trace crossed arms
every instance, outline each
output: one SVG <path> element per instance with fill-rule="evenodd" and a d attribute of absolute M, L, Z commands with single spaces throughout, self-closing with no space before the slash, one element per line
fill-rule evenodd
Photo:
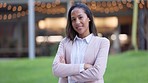
<path fill-rule="evenodd" d="M 80 69 L 80 65 L 82 64 L 66 64 L 65 62 L 64 47 L 64 41 L 61 41 L 57 52 L 56 56 L 54 60 L 52 69 L 55 76 L 61 77 L 65 77 L 70 76 L 72 80 L 78 81 L 81 82 L 94 81 L 103 79 L 103 76 L 105 72 L 107 62 L 109 47 L 110 44 L 108 39 L 104 38 L 103 38 L 101 42 L 100 48 L 97 54 L 97 57 L 94 64 L 89 64 L 85 63 L 84 66 L 84 71 L 81 72 Z"/>

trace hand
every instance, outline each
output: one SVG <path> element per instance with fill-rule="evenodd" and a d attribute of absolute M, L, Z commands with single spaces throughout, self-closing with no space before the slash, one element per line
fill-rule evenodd
<path fill-rule="evenodd" d="M 85 70 L 92 67 L 92 65 L 90 64 L 84 64 L 84 68 Z"/>
<path fill-rule="evenodd" d="M 60 58 L 60 63 L 65 63 L 65 61 L 64 56 L 59 56 Z"/>

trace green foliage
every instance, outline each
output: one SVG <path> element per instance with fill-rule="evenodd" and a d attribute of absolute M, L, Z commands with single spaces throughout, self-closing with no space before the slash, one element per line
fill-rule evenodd
<path fill-rule="evenodd" d="M 0 60 L 0 83 L 57 83 L 57 78 L 53 76 L 51 68 L 52 64 L 53 58 L 49 57 L 40 58 L 42 57 L 38 58 L 34 59 L 36 60 L 22 59 L 5 59 Z"/>
<path fill-rule="evenodd" d="M 115 56 L 113 55 L 109 57 L 108 61 L 108 65 L 105 75 L 105 83 L 147 83 L 148 81 L 147 76 L 148 78 L 148 70 L 147 72 L 148 66 L 148 62 L 147 64 L 148 58 L 148 52 L 144 51 L 137 51 L 139 52 L 133 51 L 129 51 L 124 53 L 118 54 Z"/>
<path fill-rule="evenodd" d="M 58 78 L 53 76 L 51 68 L 52 66 L 53 56 L 49 57 L 39 57 L 34 60 L 29 60 L 28 58 L 10 59 L 0 59 L 0 83 L 56 83 L 58 82 Z M 148 70 L 147 72 L 148 66 L 147 62 L 148 60 L 148 52 L 142 51 L 137 52 L 133 51 L 129 51 L 124 53 L 114 55 L 110 55 L 108 59 L 108 63 L 106 72 L 104 77 L 105 83 L 147 83 L 148 81 L 147 77 L 148 75 Z"/>

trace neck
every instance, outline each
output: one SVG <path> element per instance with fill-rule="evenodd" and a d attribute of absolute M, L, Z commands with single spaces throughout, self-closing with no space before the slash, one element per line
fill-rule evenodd
<path fill-rule="evenodd" d="M 81 38 L 84 38 L 88 36 L 89 35 L 90 35 L 90 33 L 85 35 L 83 35 L 79 34 L 80 39 Z"/>

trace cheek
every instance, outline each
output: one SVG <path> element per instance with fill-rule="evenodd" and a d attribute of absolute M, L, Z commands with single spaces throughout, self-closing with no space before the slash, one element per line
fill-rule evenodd
<path fill-rule="evenodd" d="M 85 26 L 89 27 L 89 21 L 86 20 L 85 22 Z"/>
<path fill-rule="evenodd" d="M 74 30 L 76 30 L 75 27 L 75 23 L 72 23 L 72 26 Z"/>
<path fill-rule="evenodd" d="M 75 27 L 75 23 L 72 22 L 72 27 Z"/>

